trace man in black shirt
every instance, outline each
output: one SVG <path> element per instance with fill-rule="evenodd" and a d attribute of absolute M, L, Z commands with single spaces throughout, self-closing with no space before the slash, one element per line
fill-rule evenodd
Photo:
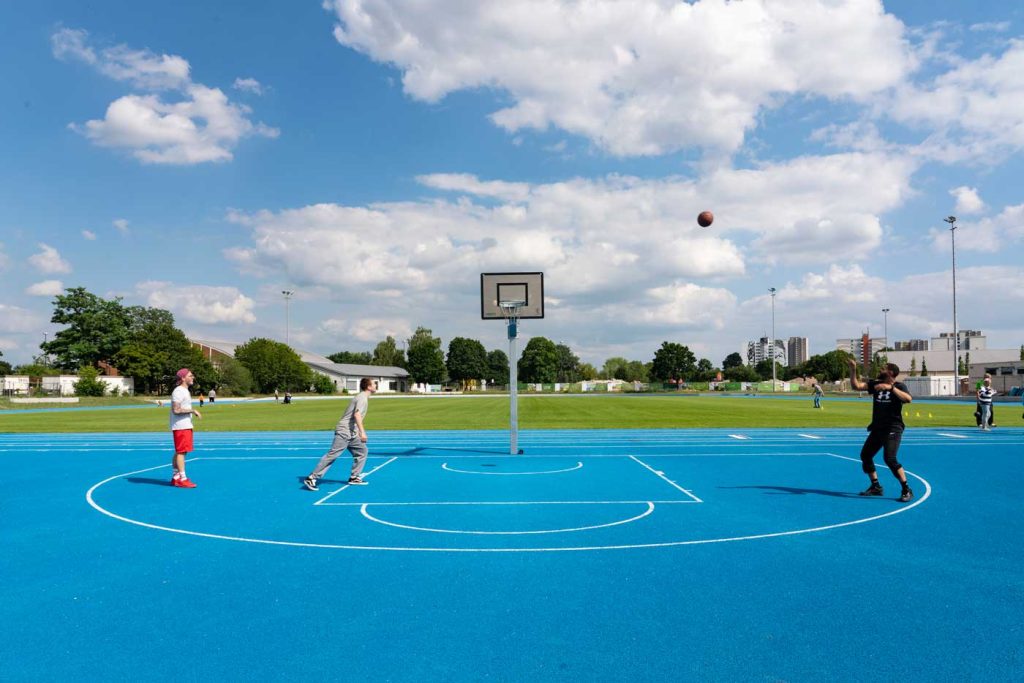
<path fill-rule="evenodd" d="M 909 502 L 914 494 L 909 487 L 904 469 L 897 459 L 897 454 L 905 426 L 902 415 L 903 404 L 912 402 L 912 397 L 906 385 L 895 380 L 899 373 L 899 367 L 889 363 L 877 380 L 862 381 L 858 377 L 857 364 L 851 357 L 848 361 L 851 372 L 851 387 L 860 391 L 867 390 L 873 397 L 872 421 L 868 428 L 869 434 L 860 453 L 863 471 L 870 477 L 870 487 L 859 494 L 863 496 L 883 496 L 883 488 L 878 479 L 873 457 L 884 447 L 884 459 L 886 464 L 902 485 L 901 502 Z"/>

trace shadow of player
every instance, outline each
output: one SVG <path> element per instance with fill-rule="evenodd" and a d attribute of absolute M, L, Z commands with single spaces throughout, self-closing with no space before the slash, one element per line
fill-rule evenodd
<path fill-rule="evenodd" d="M 127 477 L 125 480 L 133 484 L 143 484 L 165 486 L 172 486 L 170 478 L 158 479 L 154 478 L 132 477 Z"/>
<path fill-rule="evenodd" d="M 870 497 L 861 496 L 857 493 L 793 487 L 779 486 L 750 486 L 718 487 L 726 489 L 755 489 L 762 490 L 767 494 L 813 495 L 818 495 L 843 498 L 879 498 L 874 496 Z"/>

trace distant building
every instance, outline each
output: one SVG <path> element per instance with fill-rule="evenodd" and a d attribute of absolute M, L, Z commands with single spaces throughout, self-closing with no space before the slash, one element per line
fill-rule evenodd
<path fill-rule="evenodd" d="M 808 360 L 808 338 L 804 337 L 789 337 L 787 344 L 787 355 L 788 367 L 794 367 L 800 365 Z"/>
<path fill-rule="evenodd" d="M 787 358 L 786 345 L 784 341 L 780 339 L 775 339 L 774 350 L 774 355 L 772 352 L 772 345 L 769 338 L 765 336 L 756 341 L 751 341 L 747 342 L 746 357 L 747 365 L 754 366 L 763 361 L 773 357 L 779 363 L 784 366 L 787 364 Z"/>
<path fill-rule="evenodd" d="M 837 350 L 842 350 L 851 354 L 864 369 L 868 368 L 875 354 L 882 351 L 886 346 L 886 338 L 873 338 L 865 331 L 860 338 L 840 339 L 836 339 L 836 346 Z"/>
<path fill-rule="evenodd" d="M 981 331 L 973 330 L 960 330 L 956 336 L 959 338 L 959 350 L 977 350 L 986 348 L 986 338 Z M 951 332 L 947 333 L 943 332 L 937 337 L 931 338 L 930 350 L 937 351 L 954 351 L 954 334 Z"/>
<path fill-rule="evenodd" d="M 929 350 L 929 342 L 925 339 L 913 339 L 905 341 L 895 341 L 894 351 L 925 351 Z"/>

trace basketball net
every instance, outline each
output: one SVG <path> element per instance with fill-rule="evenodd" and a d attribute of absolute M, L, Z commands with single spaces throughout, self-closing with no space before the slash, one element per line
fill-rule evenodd
<path fill-rule="evenodd" d="M 520 309 L 526 305 L 526 302 L 522 300 L 507 300 L 505 301 L 500 301 L 498 305 L 506 322 L 508 330 L 508 338 L 511 340 L 517 338 L 517 326 Z"/>

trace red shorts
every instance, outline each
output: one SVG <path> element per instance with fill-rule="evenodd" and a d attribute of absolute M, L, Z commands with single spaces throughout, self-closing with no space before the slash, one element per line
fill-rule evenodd
<path fill-rule="evenodd" d="M 181 429 L 172 431 L 175 453 L 190 453 L 193 449 L 193 429 Z"/>

